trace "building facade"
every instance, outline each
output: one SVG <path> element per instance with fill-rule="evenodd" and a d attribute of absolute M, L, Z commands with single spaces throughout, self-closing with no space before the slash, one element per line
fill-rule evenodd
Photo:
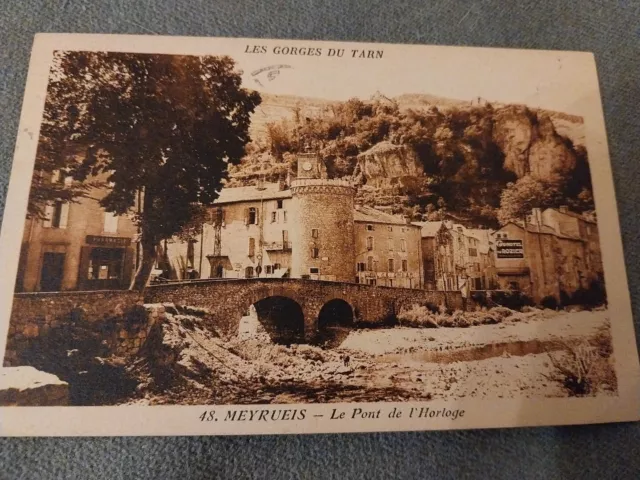
<path fill-rule="evenodd" d="M 440 290 L 459 290 L 462 283 L 469 281 L 472 290 L 483 290 L 492 289 L 496 286 L 494 258 L 491 240 L 491 231 L 484 229 L 469 229 L 461 225 L 446 221 L 435 222 L 415 222 L 421 229 L 421 234 L 424 281 L 425 287 Z"/>
<path fill-rule="evenodd" d="M 392 287 L 413 288 L 423 288 L 421 231 L 420 227 L 406 222 L 403 218 L 379 211 L 371 207 L 359 206 L 355 208 L 355 256 L 357 276 L 355 280 L 359 283 Z"/>
<path fill-rule="evenodd" d="M 253 186 L 223 189 L 210 212 L 210 221 L 204 224 L 200 237 L 191 242 L 183 242 L 173 239 L 163 243 L 157 269 L 172 278 L 217 278 L 290 277 L 408 288 L 422 288 L 422 273 L 420 227 L 409 224 L 402 218 L 367 207 L 354 206 L 355 189 L 349 181 L 326 178 L 321 160 L 314 154 L 300 154 L 298 158 L 298 174 L 289 187 L 282 183 L 269 183 Z"/>
<path fill-rule="evenodd" d="M 603 283 L 603 274 L 596 219 L 574 213 L 565 208 L 560 209 L 534 209 L 527 219 L 526 224 L 509 223 L 494 233 L 496 249 L 496 257 L 495 261 L 499 288 L 507 290 L 520 290 L 529 295 L 538 302 L 547 297 L 552 297 L 559 301 L 563 301 L 580 289 L 587 289 L 595 281 Z"/>
<path fill-rule="evenodd" d="M 56 202 L 45 207 L 45 219 L 31 218 L 26 220 L 24 230 L 15 291 L 30 292 L 76 290 L 95 290 L 128 288 L 131 282 L 136 259 L 135 238 L 138 230 L 129 216 L 116 216 L 105 211 L 97 202 L 107 193 L 107 189 L 93 188 L 85 197 L 71 203 Z M 72 182 L 71 178 L 61 179 L 59 174 L 54 174 L 52 181 Z"/>

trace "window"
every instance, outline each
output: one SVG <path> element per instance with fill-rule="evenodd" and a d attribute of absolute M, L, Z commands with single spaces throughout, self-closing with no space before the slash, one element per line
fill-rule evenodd
<path fill-rule="evenodd" d="M 248 255 L 249 257 L 253 257 L 255 254 L 255 238 L 251 237 L 250 239 L 249 237 L 249 250 Z"/>
<path fill-rule="evenodd" d="M 267 274 L 268 275 L 273 273 L 273 267 L 270 265 L 266 265 L 265 268 L 265 274 Z"/>
<path fill-rule="evenodd" d="M 394 259 L 388 259 L 388 271 L 389 273 L 393 273 L 395 271 L 394 266 Z"/>
<path fill-rule="evenodd" d="M 392 238 L 388 238 L 388 249 L 389 251 L 393 251 L 394 247 L 393 249 L 393 240 Z"/>
<path fill-rule="evenodd" d="M 281 199 L 279 200 L 277 200 L 277 207 L 278 209 L 282 209 L 283 207 L 283 200 Z"/>
<path fill-rule="evenodd" d="M 364 272 L 366 270 L 366 266 L 365 262 L 361 262 L 357 263 L 357 271 L 360 272 Z"/>
<path fill-rule="evenodd" d="M 313 230 L 312 228 L 312 238 L 317 239 L 319 236 L 319 230 L 314 228 Z"/>
<path fill-rule="evenodd" d="M 43 222 L 43 226 L 47 228 L 66 228 L 68 222 L 69 204 L 62 202 L 56 202 L 51 205 L 47 205 L 45 208 L 45 216 L 46 218 Z"/>
<path fill-rule="evenodd" d="M 407 240 L 403 239 L 401 241 L 401 250 L 402 252 L 406 252 L 406 241 Z"/>
<path fill-rule="evenodd" d="M 319 258 L 319 248 L 313 246 L 311 254 L 312 258 L 315 259 Z"/>
<path fill-rule="evenodd" d="M 123 259 L 124 253 L 124 249 L 98 248 L 93 248 L 90 254 L 88 276 L 88 280 L 112 280 L 120 278 L 122 274 Z"/>
<path fill-rule="evenodd" d="M 275 212 L 271 212 L 271 223 L 275 223 L 277 218 L 277 212 L 273 211 Z"/>
<path fill-rule="evenodd" d="M 402 272 L 407 272 L 408 270 L 408 264 L 407 260 L 402 260 Z"/>
<path fill-rule="evenodd" d="M 247 225 L 248 224 L 257 224 L 257 211 L 255 207 L 252 207 L 248 209 Z"/>
<path fill-rule="evenodd" d="M 368 231 L 372 231 L 374 230 L 373 225 L 369 224 L 367 224 L 366 229 Z"/>
<path fill-rule="evenodd" d="M 376 280 L 375 278 L 372 278 L 368 279 L 367 283 L 370 285 L 375 286 L 376 284 Z"/>
<path fill-rule="evenodd" d="M 283 223 L 287 223 L 287 211 L 283 211 Z"/>
<path fill-rule="evenodd" d="M 373 271 L 374 269 L 374 260 L 372 256 L 369 256 L 367 259 L 367 270 L 369 271 Z"/>
<path fill-rule="evenodd" d="M 393 231 L 393 227 L 392 226 L 388 226 L 388 232 L 392 232 Z"/>
<path fill-rule="evenodd" d="M 283 247 L 285 250 L 288 246 L 288 232 L 287 230 L 283 230 L 282 233 Z"/>
<path fill-rule="evenodd" d="M 254 274 L 254 270 L 252 266 L 249 266 L 245 268 L 245 278 L 253 278 Z"/>
<path fill-rule="evenodd" d="M 274 263 L 273 266 L 273 270 L 275 274 L 275 271 L 280 269 L 281 267 L 282 266 L 278 263 Z"/>
<path fill-rule="evenodd" d="M 106 233 L 117 233 L 118 227 L 118 216 L 111 212 L 105 212 L 104 216 L 104 220 L 103 231 Z"/>
<path fill-rule="evenodd" d="M 368 236 L 366 240 L 366 247 L 369 251 L 373 250 L 374 242 L 374 240 L 372 236 Z"/>
<path fill-rule="evenodd" d="M 309 271 L 311 275 L 312 274 L 319 274 L 319 268 L 315 267 L 311 267 Z"/>
<path fill-rule="evenodd" d="M 392 287 L 393 287 L 393 281 L 394 280 L 390 279 L 387 281 L 389 282 L 389 286 Z"/>
<path fill-rule="evenodd" d="M 476 257 L 477 255 L 477 249 L 475 248 L 469 248 L 469 256 Z"/>

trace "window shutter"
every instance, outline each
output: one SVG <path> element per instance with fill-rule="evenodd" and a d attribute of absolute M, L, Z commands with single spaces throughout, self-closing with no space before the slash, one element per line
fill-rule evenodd
<path fill-rule="evenodd" d="M 43 221 L 43 226 L 49 229 L 52 225 L 52 221 L 53 217 L 54 209 L 53 205 L 47 204 L 45 207 L 44 212 L 45 218 Z"/>
<path fill-rule="evenodd" d="M 249 209 L 247 208 L 245 208 L 244 213 L 245 225 L 248 225 L 249 223 Z"/>
<path fill-rule="evenodd" d="M 69 207 L 69 203 L 61 203 L 60 210 L 61 208 L 60 213 L 59 228 L 65 229 L 66 228 L 68 223 Z"/>
<path fill-rule="evenodd" d="M 260 210 L 261 209 L 257 208 L 255 210 L 255 224 L 258 225 L 260 224 Z"/>

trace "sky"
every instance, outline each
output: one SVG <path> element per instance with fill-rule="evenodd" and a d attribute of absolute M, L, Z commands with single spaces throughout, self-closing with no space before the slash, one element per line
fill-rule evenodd
<path fill-rule="evenodd" d="M 364 49 L 359 43 L 345 48 L 345 57 L 274 55 L 273 47 L 296 45 L 300 42 L 263 42 L 269 53 L 263 54 L 237 53 L 233 55 L 242 71 L 245 86 L 273 94 L 285 94 L 334 100 L 345 100 L 355 96 L 366 99 L 378 92 L 390 97 L 408 93 L 419 93 L 469 101 L 481 98 L 492 102 L 511 103 L 522 103 L 532 106 L 581 115 L 586 97 L 593 98 L 594 89 L 598 90 L 597 78 L 591 55 L 586 53 L 449 47 L 429 47 L 382 45 L 373 46 L 373 50 L 383 50 L 382 59 L 350 58 L 352 49 Z M 322 44 L 323 52 L 340 44 Z M 262 70 L 278 65 L 274 70 Z"/>
<path fill-rule="evenodd" d="M 469 101 L 479 98 L 492 102 L 517 103 L 584 116 L 600 110 L 599 90 L 593 55 L 589 53 L 464 47 L 355 43 L 229 38 L 168 37 L 152 36 L 50 35 L 42 38 L 47 47 L 62 50 L 98 50 L 193 55 L 227 55 L 235 59 L 243 74 L 244 85 L 268 93 L 285 94 L 331 100 L 345 100 L 355 96 L 366 99 L 378 92 L 390 97 L 408 93 L 419 93 Z M 293 49 L 321 50 L 320 55 L 294 55 L 281 53 Z M 358 58 L 361 50 L 382 51 L 382 58 Z M 328 56 L 329 49 L 345 49 L 342 58 Z M 278 69 L 262 70 L 278 65 L 286 65 Z M 278 71 L 269 78 L 269 71 Z M 357 49 L 356 58 L 351 55 Z"/>

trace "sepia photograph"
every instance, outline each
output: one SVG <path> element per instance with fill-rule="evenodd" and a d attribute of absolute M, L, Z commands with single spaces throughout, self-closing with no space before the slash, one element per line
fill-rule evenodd
<path fill-rule="evenodd" d="M 607 214 L 596 201 L 594 162 L 609 162 L 591 151 L 586 119 L 562 85 L 544 102 L 528 86 L 506 88 L 483 78 L 460 80 L 460 89 L 429 78 L 437 62 L 408 81 L 412 69 L 383 73 L 376 64 L 400 52 L 383 46 L 236 39 L 202 54 L 151 53 L 104 48 L 54 49 L 50 55 L 38 124 L 27 132 L 35 143 L 35 158 L 15 160 L 31 162 L 25 211 L 12 210 L 16 223 L 2 226 L 20 236 L 20 250 L 2 253 L 17 258 L 0 383 L 0 406 L 292 405 L 417 401 L 424 409 L 438 402 L 618 398 L 619 364 L 637 362 L 636 351 L 618 352 L 611 323 L 633 323 L 611 306 L 610 288 L 626 290 L 625 279 L 605 277 L 601 219 Z M 518 79 L 508 69 L 499 70 L 509 84 Z M 532 55 L 531 68 L 548 57 Z M 441 77 L 453 67 L 443 65 Z"/>

